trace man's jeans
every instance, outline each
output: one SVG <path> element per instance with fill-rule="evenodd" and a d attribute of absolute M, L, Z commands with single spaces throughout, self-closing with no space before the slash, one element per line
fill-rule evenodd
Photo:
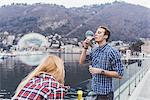
<path fill-rule="evenodd" d="M 114 94 L 114 92 L 111 92 L 105 95 L 97 95 L 97 96 L 96 100 L 113 100 Z"/>

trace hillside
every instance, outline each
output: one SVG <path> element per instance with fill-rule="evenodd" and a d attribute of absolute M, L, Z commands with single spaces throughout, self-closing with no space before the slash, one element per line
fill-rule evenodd
<path fill-rule="evenodd" d="M 63 6 L 54 5 L 48 4 L 41 4 L 39 3 L 31 5 L 23 4 L 14 4 L 6 6 L 1 7 L 0 10 L 0 32 L 8 31 L 9 32 L 13 34 L 25 34 L 32 31 L 42 33 L 40 34 L 48 35 L 56 33 L 68 37 L 76 37 L 80 39 L 84 39 L 84 34 L 87 30 L 91 30 L 95 32 L 97 27 L 100 25 L 105 25 L 109 27 L 111 31 L 111 40 L 126 40 L 126 41 L 135 39 L 143 37 L 149 37 L 150 39 L 150 9 L 138 5 L 134 5 L 122 2 L 115 2 L 111 4 L 110 3 L 106 4 L 98 5 L 85 6 L 78 8 L 66 8 Z"/>

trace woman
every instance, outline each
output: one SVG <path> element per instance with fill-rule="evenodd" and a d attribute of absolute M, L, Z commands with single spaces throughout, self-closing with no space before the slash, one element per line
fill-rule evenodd
<path fill-rule="evenodd" d="M 63 61 L 58 57 L 54 55 L 49 55 L 45 60 L 22 81 L 19 85 L 16 91 L 16 93 L 13 97 L 12 100 L 20 100 L 25 99 L 40 100 L 44 99 L 49 100 L 63 99 L 66 91 L 67 89 L 64 85 L 64 80 L 65 74 Z"/>

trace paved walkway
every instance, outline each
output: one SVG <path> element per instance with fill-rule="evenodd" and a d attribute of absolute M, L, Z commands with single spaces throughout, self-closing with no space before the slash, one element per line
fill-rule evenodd
<path fill-rule="evenodd" d="M 142 80 L 137 86 L 131 95 L 129 99 L 130 100 L 150 100 L 150 69 L 149 69 Z"/>

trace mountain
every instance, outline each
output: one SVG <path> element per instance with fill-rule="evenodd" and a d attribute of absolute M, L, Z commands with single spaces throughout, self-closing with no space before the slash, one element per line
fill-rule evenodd
<path fill-rule="evenodd" d="M 24 4 L 17 4 L 5 5 L 0 8 L 0 32 L 8 31 L 9 32 L 13 34 L 25 34 L 29 32 L 38 32 L 44 35 L 49 35 L 54 34 L 56 33 L 64 36 L 65 37 L 76 37 L 80 39 L 81 40 L 85 38 L 84 33 L 88 30 L 92 30 L 94 33 L 99 25 L 104 25 L 108 27 L 111 31 L 111 40 L 126 40 L 124 41 L 132 40 L 140 38 L 150 38 L 150 9 L 148 8 L 137 5 L 130 4 L 123 2 L 112 2 L 114 3 L 110 3 L 98 5 L 85 6 L 77 8 L 76 7 L 70 8 L 65 8 L 64 6 L 60 6 L 53 4 L 42 4 L 38 3 L 30 5 Z"/>

